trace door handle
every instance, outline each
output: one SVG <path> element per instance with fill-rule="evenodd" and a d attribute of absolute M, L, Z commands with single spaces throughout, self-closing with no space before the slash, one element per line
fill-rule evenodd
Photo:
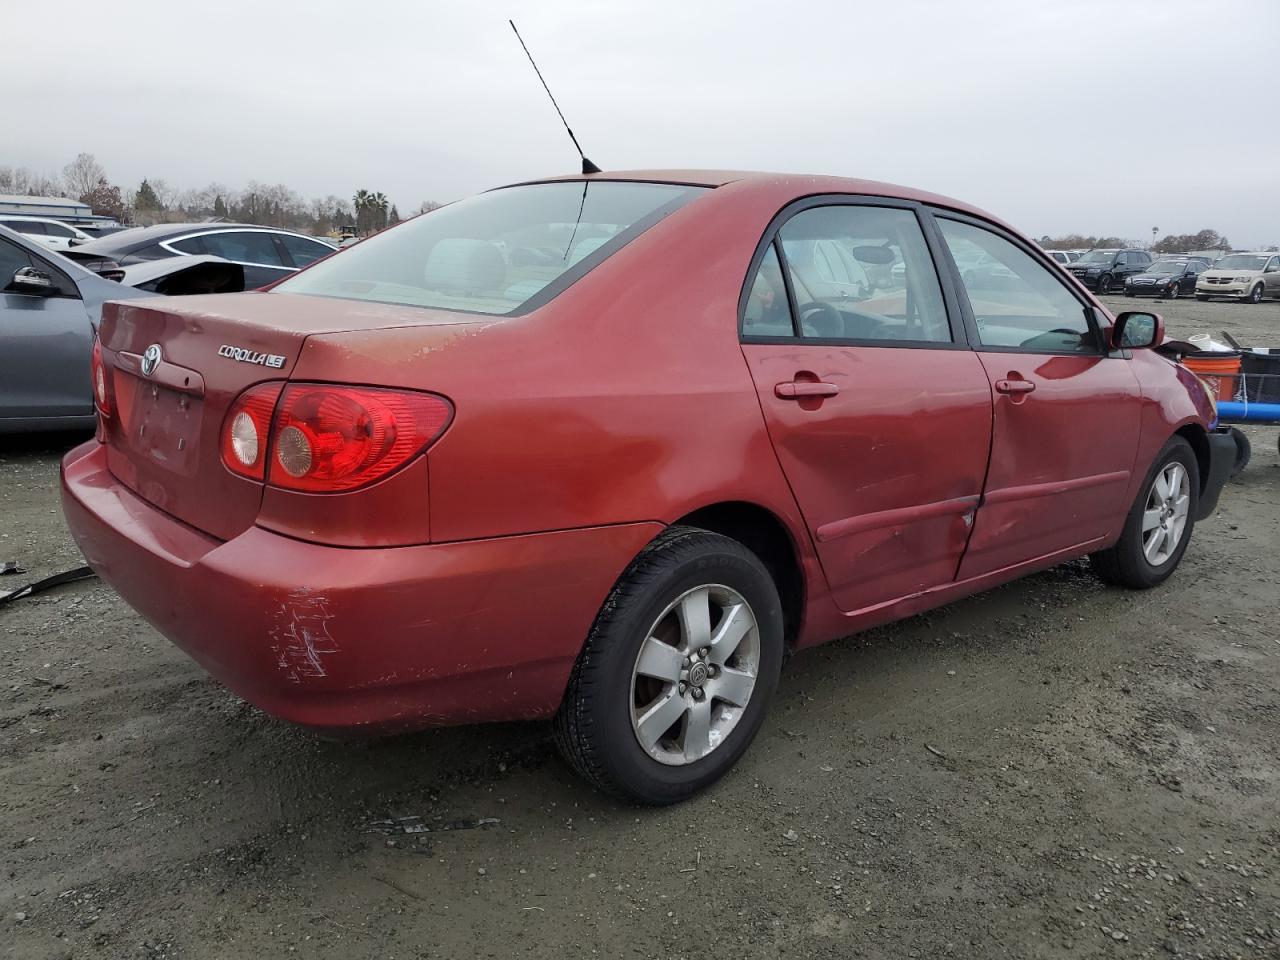
<path fill-rule="evenodd" d="M 839 388 L 836 384 L 824 382 L 798 381 L 791 381 L 777 384 L 774 389 L 775 396 L 782 399 L 798 400 L 812 398 L 823 398 L 835 396 L 839 393 Z"/>
<path fill-rule="evenodd" d="M 1027 380 L 1020 380 L 1004 379 L 996 382 L 995 387 L 996 391 L 1003 394 L 1009 394 L 1013 395 L 1030 393 L 1036 389 L 1035 383 Z"/>

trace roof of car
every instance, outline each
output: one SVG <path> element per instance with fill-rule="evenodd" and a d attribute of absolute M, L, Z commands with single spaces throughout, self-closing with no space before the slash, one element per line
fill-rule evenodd
<path fill-rule="evenodd" d="M 536 178 L 513 185 L 567 181 L 613 181 L 667 183 L 715 188 L 736 185 L 764 187 L 791 193 L 797 197 L 827 193 L 842 193 L 892 197 L 945 207 L 992 219 L 991 215 L 972 205 L 946 196 L 892 183 L 828 175 L 784 173 L 761 171 L 674 168 L 607 171 L 594 174 L 570 174 Z"/>

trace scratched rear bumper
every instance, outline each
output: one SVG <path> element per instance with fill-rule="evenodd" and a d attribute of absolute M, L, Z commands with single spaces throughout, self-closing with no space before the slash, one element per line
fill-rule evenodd
<path fill-rule="evenodd" d="M 294 722 L 330 730 L 407 729 L 436 724 L 539 718 L 555 712 L 570 670 L 593 619 L 621 570 L 660 529 L 658 524 L 632 524 L 457 543 L 381 549 L 334 548 L 302 542 L 255 527 L 227 542 L 215 540 L 148 505 L 112 477 L 100 445 L 93 440 L 69 452 L 62 464 L 62 502 L 68 525 L 90 565 L 141 615 L 230 689 L 268 712 Z"/>

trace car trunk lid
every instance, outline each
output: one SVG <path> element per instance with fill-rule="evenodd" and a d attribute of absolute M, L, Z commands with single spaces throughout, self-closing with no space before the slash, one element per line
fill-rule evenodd
<path fill-rule="evenodd" d="M 454 313 L 297 295 L 252 293 L 152 299 L 105 305 L 100 333 L 104 362 L 111 371 L 113 412 L 101 423 L 109 467 L 115 477 L 145 501 L 193 527 L 226 541 L 254 524 L 262 499 L 263 483 L 234 474 L 222 464 L 219 446 L 223 420 L 234 399 L 255 383 L 289 379 L 306 338 L 317 333 L 354 332 L 394 327 L 465 323 L 472 318 Z"/>

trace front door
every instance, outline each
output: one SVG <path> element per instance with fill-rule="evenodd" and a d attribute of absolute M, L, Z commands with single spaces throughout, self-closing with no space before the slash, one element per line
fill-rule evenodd
<path fill-rule="evenodd" d="M 54 418 L 91 416 L 93 412 L 90 379 L 90 360 L 93 332 L 79 292 L 68 276 L 11 241 L 0 236 L 0 368 L 0 419 L 19 421 L 50 418 L 50 426 L 57 425 Z M 8 288 L 16 269 L 29 266 L 48 274 L 57 287 L 52 294 L 27 293 Z"/>
<path fill-rule="evenodd" d="M 961 306 L 994 396 L 992 451 L 984 495 L 960 573 L 961 580 L 1097 542 L 1117 530 L 1129 508 L 1126 496 L 1138 444 L 1141 410 L 1141 391 L 1126 359 L 1103 349 L 1092 308 L 1057 278 L 1054 271 L 1010 237 L 979 223 L 941 215 L 935 220 L 954 260 L 967 261 L 981 251 L 996 259 L 1007 271 L 997 280 L 958 277 L 967 299 Z"/>
<path fill-rule="evenodd" d="M 757 389 L 773 445 L 806 522 L 837 605 L 844 611 L 860 610 L 953 581 L 967 541 L 983 485 L 991 437 L 991 390 L 979 358 L 963 343 L 958 315 L 953 326 L 917 213 L 912 207 L 814 200 L 785 221 L 761 254 L 743 305 L 743 350 Z"/>

